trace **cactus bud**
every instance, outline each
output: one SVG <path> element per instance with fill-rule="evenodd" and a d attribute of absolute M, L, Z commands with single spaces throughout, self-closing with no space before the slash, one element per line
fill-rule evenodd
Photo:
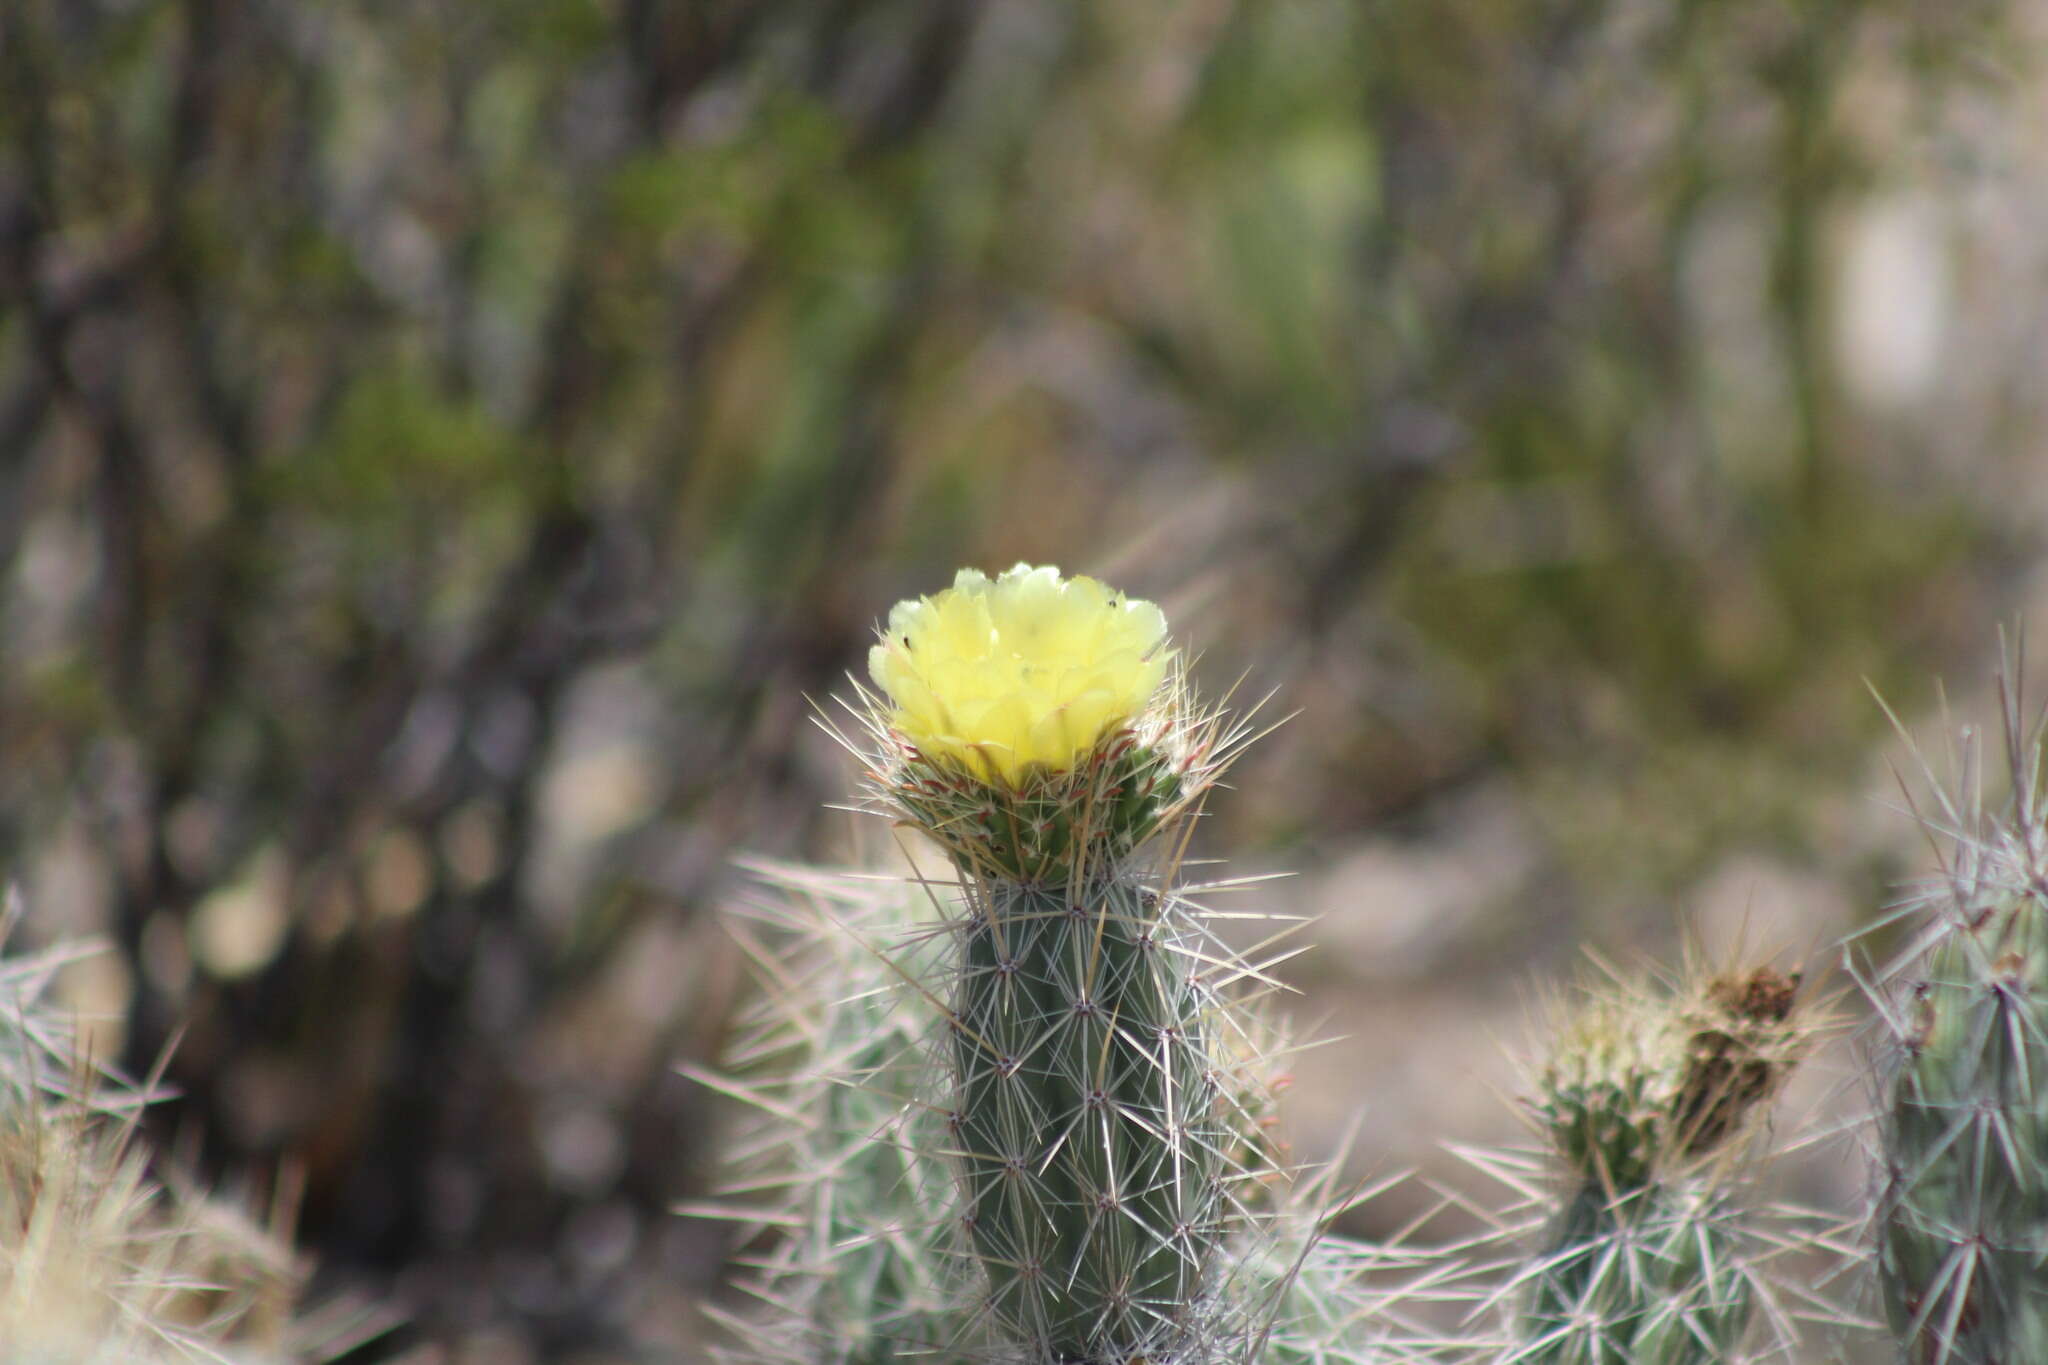
<path fill-rule="evenodd" d="M 1715 1365 L 1732 1357 L 1748 1327 L 1756 1296 L 1755 1253 L 1723 1161 L 1803 1051 L 1809 1030 L 1792 1019 L 1798 978 L 1761 968 L 1709 978 L 1669 995 L 1634 987 L 1588 998 L 1563 1026 L 1532 1106 L 1567 1171 L 1571 1192 L 1548 1226 L 1541 1255 L 1529 1272 L 1528 1295 L 1511 1360 L 1556 1365 Z"/>

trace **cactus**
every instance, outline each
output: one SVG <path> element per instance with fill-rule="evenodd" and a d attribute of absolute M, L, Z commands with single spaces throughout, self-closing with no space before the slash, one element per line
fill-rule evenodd
<path fill-rule="evenodd" d="M 946 1012 L 919 984 L 945 944 L 929 933 L 930 893 L 915 881 L 773 863 L 753 863 L 756 892 L 734 910 L 733 929 L 754 959 L 761 986 L 720 1073 L 695 1071 L 696 1078 L 744 1102 L 747 1122 L 735 1135 L 725 1201 L 687 1206 L 688 1212 L 737 1221 L 770 1237 L 765 1249 L 746 1259 L 739 1287 L 749 1303 L 714 1313 L 728 1331 L 716 1357 L 727 1365 L 879 1365 L 896 1360 L 1015 1360 L 980 1304 L 988 1291 L 957 1221 L 952 1142 L 927 1098 L 929 1072 L 942 1069 Z M 1219 1254 L 1211 1292 L 1196 1306 L 1175 1365 L 1256 1360 L 1269 1365 L 1392 1365 L 1422 1357 L 1428 1331 L 1407 1309 L 1457 1292 L 1454 1264 L 1426 1253 L 1363 1244 L 1326 1232 L 1340 1206 L 1326 1175 L 1289 1181 L 1265 1132 L 1273 1102 L 1272 1061 L 1293 1047 L 1274 1017 L 1253 1002 L 1238 1002 L 1238 1044 L 1225 1058 L 1219 1084 L 1231 1095 L 1227 1168 L 1244 1176 L 1233 1201 L 1245 1209 Z"/>
<path fill-rule="evenodd" d="M 1275 1060 L 1291 1050 L 1263 970 L 1226 945 L 1174 877 L 1191 818 L 1245 735 L 1193 702 L 1156 610 L 1086 581 L 1021 566 L 993 581 L 965 571 L 949 592 L 897 606 L 869 664 L 880 694 L 863 694 L 859 733 L 834 732 L 865 764 L 872 807 L 931 838 L 951 873 L 895 879 L 765 863 L 735 928 L 763 987 L 722 1071 L 697 1077 L 748 1106 L 724 1202 L 695 1208 L 750 1226 L 741 1306 L 725 1310 L 728 1365 L 873 1365 L 900 1360 L 1027 1365 L 1383 1365 L 1442 1360 L 1510 1365 L 1721 1365 L 1769 1325 L 1767 1351 L 1789 1350 L 1790 1326 L 1767 1263 L 1782 1249 L 1817 1245 L 1817 1228 L 1747 1201 L 1742 1157 L 1815 1026 L 1792 978 L 1761 967 L 1588 993 L 1562 1028 L 1533 1105 L 1551 1153 L 1476 1157 L 1522 1197 L 1511 1217 L 1512 1271 L 1487 1299 L 1501 1327 L 1476 1334 L 1449 1326 L 1439 1301 L 1477 1298 L 1471 1248 L 1372 1247 L 1333 1234 L 1329 1175 L 1292 1171 L 1274 1138 Z"/>
<path fill-rule="evenodd" d="M 962 884 L 945 997 L 949 1088 L 943 1102 L 967 1251 L 982 1274 L 985 1311 L 1000 1338 L 1048 1365 L 1112 1365 L 1181 1353 L 1201 1322 L 1229 1221 L 1228 1158 L 1211 967 L 1218 951 L 1169 884 L 1139 861 L 1149 839 L 1180 826 L 1219 767 L 1213 723 L 1188 703 L 1158 609 L 1092 583 L 1021 565 L 994 581 L 966 570 L 947 593 L 899 605 L 871 658 L 871 673 L 888 696 L 871 710 L 875 793 L 891 813 L 920 825 L 954 859 Z"/>
<path fill-rule="evenodd" d="M 767 1229 L 773 1236 L 765 1251 L 749 1260 L 740 1287 L 753 1303 L 742 1311 L 716 1311 L 731 1340 L 717 1354 L 732 1365 L 777 1365 L 816 1361 L 871 1365 L 948 1350 L 973 1354 L 980 1341 L 972 1315 L 958 1311 L 964 1268 L 954 1259 L 951 1175 L 937 1156 L 945 1138 L 937 1112 L 923 1101 L 936 1015 L 898 972 L 931 969 L 935 943 L 914 934 L 923 893 L 910 881 L 760 862 L 750 868 L 760 888 L 732 920 L 764 987 L 741 1020 L 724 1075 L 696 1070 L 696 1078 L 746 1103 L 747 1125 L 734 1139 L 725 1202 L 689 1206 L 687 1211 Z"/>
<path fill-rule="evenodd" d="M 1244 736 L 1192 703 L 1156 607 L 1022 565 L 995 581 L 964 572 L 951 592 L 896 608 L 870 667 L 885 696 L 865 698 L 866 738 L 847 743 L 866 760 L 876 806 L 931 836 L 955 869 L 950 882 L 877 880 L 791 867 L 757 866 L 761 890 L 734 928 L 754 958 L 764 989 L 723 1073 L 698 1077 L 749 1105 L 726 1202 L 694 1210 L 758 1223 L 769 1240 L 745 1268 L 751 1307 L 726 1312 L 729 1362 L 849 1365 L 926 1356 L 1030 1365 L 1384 1365 L 1419 1357 L 1424 1333 L 1405 1306 L 1452 1291 L 1440 1259 L 1356 1243 L 1327 1233 L 1339 1203 L 1324 1178 L 1294 1179 L 1271 1136 L 1275 1060 L 1292 1046 L 1266 1004 L 1271 984 L 1218 937 L 1173 882 L 1175 854 L 1196 805 Z"/>
<path fill-rule="evenodd" d="M 134 1119 L 150 1093 L 84 1061 L 68 1019 L 45 999 L 61 967 L 96 950 L 91 944 L 69 944 L 0 960 L 0 1336 L 10 1360 L 46 1365 L 164 1365 L 177 1361 L 237 1361 L 250 1365 L 322 1358 L 341 1338 L 309 1339 L 292 1317 L 300 1279 L 288 1246 L 232 1206 L 149 1175 L 143 1153 L 132 1141 Z M 12 894 L 0 916 L 0 943 L 20 914 Z M 371 1322 L 363 1316 L 334 1324 L 346 1333 Z"/>
<path fill-rule="evenodd" d="M 1696 972 L 1675 991 L 1633 983 L 1586 994 L 1559 1030 L 1531 1107 L 1565 1176 L 1562 1195 L 1554 1198 L 1532 1177 L 1541 1166 L 1498 1157 L 1481 1163 L 1523 1190 L 1536 1217 L 1537 1249 L 1512 1280 L 1510 1297 L 1520 1301 L 1509 1340 L 1496 1353 L 1505 1365 L 1714 1365 L 1737 1358 L 1760 1299 L 1771 1293 L 1762 1271 L 1768 1244 L 1742 1200 L 1736 1159 L 1754 1121 L 1806 1047 L 1812 1025 L 1792 1017 L 1798 978 L 1761 968 L 1709 976 Z"/>
<path fill-rule="evenodd" d="M 1188 1307 L 1205 1287 L 1224 1227 L 1224 1134 L 1213 1118 L 1218 1083 L 1207 1041 L 1209 1000 L 1184 966 L 1192 937 L 1164 900 L 1116 878 L 1039 887 L 997 884 L 976 908 L 951 1025 L 956 1102 L 946 1119 L 967 1195 L 962 1216 L 990 1286 L 990 1310 L 1010 1334 L 1059 1361 L 1098 1364 L 1153 1355 L 1185 1333 Z"/>
<path fill-rule="evenodd" d="M 2004 809 L 1988 812 L 1977 792 L 1975 746 L 1964 737 L 1965 796 L 1944 798 L 1941 815 L 1926 819 L 1949 846 L 1942 878 L 1902 907 L 1913 931 L 1909 947 L 1876 992 L 1892 1061 L 1881 1133 L 1885 1181 L 1879 1207 L 1878 1260 L 1887 1320 L 1912 1365 L 2011 1365 L 2048 1359 L 2048 880 L 2048 834 L 2041 802 L 2042 732 L 2022 726 L 2016 683 L 2005 689 L 2005 734 L 2011 793 Z"/>

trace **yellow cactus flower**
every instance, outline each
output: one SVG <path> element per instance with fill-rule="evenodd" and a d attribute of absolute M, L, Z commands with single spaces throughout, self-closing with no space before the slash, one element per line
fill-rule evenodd
<path fill-rule="evenodd" d="M 870 673 L 894 706 L 888 723 L 929 759 L 951 762 L 987 780 L 1018 788 L 1033 770 L 1068 771 L 1108 733 L 1141 713 L 1164 681 L 1174 654 L 1164 646 L 1167 623 L 1155 604 L 1129 598 L 1088 577 L 1062 578 L 1057 568 L 1019 564 L 993 580 L 976 570 L 962 569 L 950 590 L 897 604 L 869 660 Z"/>

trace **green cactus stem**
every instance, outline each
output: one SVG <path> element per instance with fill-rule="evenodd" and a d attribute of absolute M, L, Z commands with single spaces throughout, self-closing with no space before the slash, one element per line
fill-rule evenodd
<path fill-rule="evenodd" d="M 759 1229 L 738 1281 L 747 1302 L 714 1313 L 726 1330 L 713 1358 L 727 1365 L 862 1365 L 1044 1361 L 1054 1347 L 1023 1345 L 990 1314 L 991 1282 L 959 1216 L 961 1126 L 952 1126 L 948 1052 L 959 1044 L 942 993 L 957 977 L 951 925 L 934 933 L 930 892 L 915 882 L 757 862 L 757 888 L 728 921 L 755 961 L 761 990 L 745 1011 L 722 1073 L 696 1072 L 700 1079 L 748 1106 L 729 1144 L 727 1201 L 689 1209 Z M 1281 1165 L 1270 1131 L 1279 1079 L 1295 1045 L 1261 993 L 1207 994 L 1190 982 L 1185 988 L 1214 1013 L 1207 1021 L 1214 1050 L 1226 1056 L 1205 1122 L 1220 1190 L 1214 1212 L 1227 1229 L 1199 1277 L 1179 1259 L 1158 1261 L 1160 1311 L 1174 1297 L 1170 1325 L 1145 1317 L 1126 1324 L 1133 1338 L 1149 1338 L 1155 1365 L 1397 1365 L 1438 1358 L 1428 1306 L 1464 1293 L 1457 1259 L 1409 1248 L 1374 1246 L 1327 1234 L 1330 1221 L 1354 1200 L 1338 1196 L 1332 1170 L 1295 1177 Z M 1201 944 L 1204 957 L 1221 953 L 1182 906 L 1159 909 L 1137 903 Z M 1121 1103 L 1164 1103 L 1160 1093 L 1134 1073 Z M 1159 1182 L 1151 1202 L 1169 1206 L 1175 1187 Z"/>
<path fill-rule="evenodd" d="M 1884 1184 L 1878 1207 L 1878 1260 L 1887 1320 L 1909 1365 L 2011 1365 L 2048 1360 L 2048 828 L 2040 798 L 2044 733 L 2022 720 L 2016 667 L 2010 660 L 2001 681 L 2010 796 L 2003 807 L 1986 809 L 1975 776 L 1979 766 L 1975 737 L 1966 731 L 1961 742 L 1962 797 L 1941 796 L 1941 814 L 1924 819 L 1946 854 L 1942 877 L 1902 907 L 1913 942 L 1877 993 L 1892 1064 L 1881 1127 Z"/>
<path fill-rule="evenodd" d="M 1749 1251 L 1732 1206 L 1699 1181 L 1673 1185 L 1651 1184 L 1617 1195 L 1595 1186 L 1582 1187 L 1565 1208 L 1535 1265 L 1530 1302 L 1512 1361 L 1559 1365 L 1716 1365 L 1732 1358 L 1750 1319 L 1755 1292 L 1745 1264 Z"/>
<path fill-rule="evenodd" d="M 1053 1361 L 1104 1365 L 1141 1358 L 1185 1331 L 1223 1232 L 1224 1132 L 1216 1120 L 1219 1082 L 1206 1042 L 1209 999 L 1189 975 L 1171 902 L 1126 881 L 1107 880 L 1075 886 L 988 885 L 967 931 L 952 1028 L 959 1103 L 950 1116 L 966 1198 L 963 1219 L 990 1284 L 990 1309 L 1011 1335 Z"/>
<path fill-rule="evenodd" d="M 1914 1365 L 2011 1365 L 2048 1359 L 2048 921 L 2036 892 L 2005 896 L 1950 925 L 1915 977 L 1884 1132 L 1886 1170 L 1880 1260 L 1888 1320 Z"/>

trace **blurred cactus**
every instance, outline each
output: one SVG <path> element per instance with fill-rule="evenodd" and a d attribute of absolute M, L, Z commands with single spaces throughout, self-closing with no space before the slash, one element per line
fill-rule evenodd
<path fill-rule="evenodd" d="M 288 1245 L 230 1205 L 153 1177 L 143 1151 L 132 1142 L 133 1120 L 149 1094 L 88 1063 L 65 1015 L 45 998 L 60 968 L 97 950 L 89 945 L 67 945 L 0 960 L 0 1336 L 9 1360 L 41 1365 L 154 1365 L 193 1361 L 233 1361 L 256 1365 L 320 1358 L 293 1319 L 300 1278 Z"/>
<path fill-rule="evenodd" d="M 1576 1176 L 1620 1194 L 1641 1187 L 1680 1165 L 1714 1155 L 1739 1133 L 1752 1110 L 1773 1095 L 1796 1061 L 1806 1035 L 1791 1019 L 1799 978 L 1759 967 L 1753 971 L 1714 976 L 1693 987 L 1690 998 L 1668 999 L 1634 988 L 1591 997 L 1563 1023 L 1540 1081 L 1534 1109 L 1554 1146 Z"/>
<path fill-rule="evenodd" d="M 2016 677 L 2005 691 L 2005 734 L 2011 798 L 2002 810 L 1986 811 L 1978 786 L 1974 738 L 1965 731 L 1963 797 L 1942 796 L 1943 810 L 1925 821 L 1947 847 L 1943 877 L 1904 906 L 1912 938 L 1877 994 L 1894 1061 L 1882 1124 L 1885 1182 L 1879 1210 L 1879 1263 L 1887 1318 L 1911 1365 L 2006 1365 L 2048 1359 L 2048 918 L 2048 826 L 2041 803 L 2042 730 L 2022 722 Z"/>
<path fill-rule="evenodd" d="M 1500 1350 L 1501 1360 L 1536 1365 L 1712 1365 L 1736 1359 L 1766 1286 L 1762 1271 L 1767 1245 L 1741 1200 L 1735 1162 L 1756 1118 L 1805 1049 L 1812 1025 L 1793 1017 L 1798 978 L 1759 968 L 1711 976 L 1691 972 L 1675 991 L 1628 983 L 1586 993 L 1556 1032 L 1551 1059 L 1540 1072 L 1532 1108 L 1564 1173 L 1564 1189 L 1557 1196 L 1521 1180 L 1541 1225 L 1538 1252 L 1514 1279 L 1521 1301 L 1511 1342 Z M 1511 1164 L 1496 1159 L 1494 1173 L 1508 1179 Z"/>
<path fill-rule="evenodd" d="M 696 1072 L 697 1078 L 747 1104 L 747 1125 L 729 1144 L 728 1205 L 695 1205 L 690 1211 L 764 1229 L 774 1236 L 766 1252 L 747 1259 L 740 1289 L 755 1302 L 740 1312 L 715 1312 L 732 1338 L 718 1358 L 748 1365 L 821 1361 L 868 1365 L 969 1344 L 974 1324 L 956 1308 L 962 1269 L 950 1257 L 951 1178 L 935 1154 L 945 1141 L 940 1119 L 923 1101 L 935 1013 L 903 990 L 894 966 L 929 967 L 937 942 L 913 937 L 922 892 L 905 881 L 787 865 L 758 864 L 760 891 L 733 922 L 764 989 L 740 1019 L 724 1075 Z"/>

